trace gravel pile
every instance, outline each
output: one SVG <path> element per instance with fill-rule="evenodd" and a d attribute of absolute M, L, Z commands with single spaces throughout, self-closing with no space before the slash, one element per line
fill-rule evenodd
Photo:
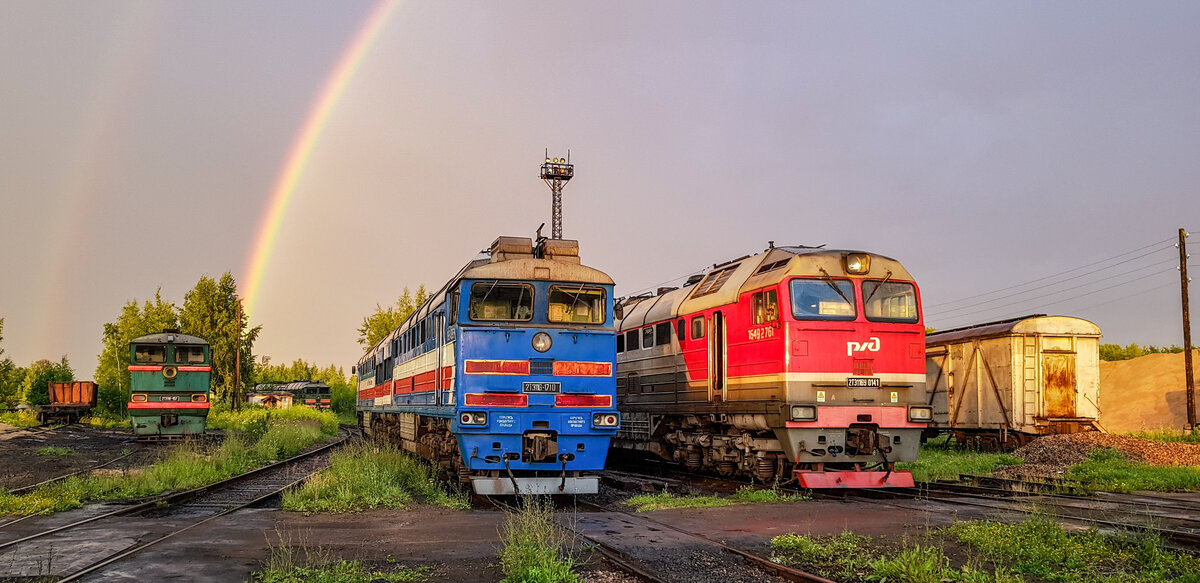
<path fill-rule="evenodd" d="M 1028 477 L 1053 477 L 1066 471 L 1070 466 L 1084 461 L 1093 448 L 1111 448 L 1123 452 L 1130 460 L 1161 466 L 1181 465 L 1190 466 L 1200 466 L 1200 444 L 1171 442 L 1167 443 L 1128 436 L 1107 434 L 1098 432 L 1044 436 L 1014 451 L 1015 455 L 1026 461 L 1024 465 L 1003 467 L 997 473 L 1002 475 Z"/>

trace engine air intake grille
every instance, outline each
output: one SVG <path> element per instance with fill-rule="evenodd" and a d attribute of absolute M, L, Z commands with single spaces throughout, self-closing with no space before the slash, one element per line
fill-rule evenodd
<path fill-rule="evenodd" d="M 534 375 L 549 375 L 554 374 L 554 359 L 530 359 L 529 374 Z"/>

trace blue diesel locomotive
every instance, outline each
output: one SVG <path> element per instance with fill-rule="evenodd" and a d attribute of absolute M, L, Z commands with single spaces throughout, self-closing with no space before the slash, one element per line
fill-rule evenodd
<path fill-rule="evenodd" d="M 499 237 L 383 340 L 369 349 L 354 369 L 358 377 L 357 412 L 363 432 L 376 439 L 391 442 L 432 462 L 439 471 L 470 483 L 475 493 L 487 495 L 596 493 L 599 478 L 585 473 L 603 469 L 610 441 L 620 423 L 615 401 L 615 334 L 611 277 L 580 263 L 577 241 L 553 239 L 534 242 L 529 238 Z"/>

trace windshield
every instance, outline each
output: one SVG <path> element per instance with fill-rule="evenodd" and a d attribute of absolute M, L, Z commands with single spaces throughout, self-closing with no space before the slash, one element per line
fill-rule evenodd
<path fill-rule="evenodd" d="M 515 283 L 502 283 L 494 282 L 477 282 L 472 286 L 469 304 L 469 317 L 476 321 L 527 321 L 532 318 L 534 289 L 531 285 Z"/>
<path fill-rule="evenodd" d="M 548 317 L 549 322 L 566 323 L 602 324 L 606 321 L 605 308 L 605 291 L 601 288 L 564 285 L 552 285 L 549 290 Z"/>
<path fill-rule="evenodd" d="M 853 283 L 846 279 L 795 279 L 790 282 L 791 299 L 793 316 L 799 320 L 854 320 L 856 316 L 854 301 L 855 294 Z"/>
<path fill-rule="evenodd" d="M 896 282 L 864 281 L 862 285 L 865 301 L 864 310 L 867 319 L 871 321 L 903 323 L 918 323 L 918 314 L 915 288 L 912 283 Z"/>
<path fill-rule="evenodd" d="M 166 347 L 161 345 L 136 345 L 135 350 L 135 362 L 142 363 L 164 363 L 166 360 Z"/>
<path fill-rule="evenodd" d="M 175 346 L 175 362 L 179 364 L 200 364 L 204 363 L 204 348 L 201 346 Z"/>

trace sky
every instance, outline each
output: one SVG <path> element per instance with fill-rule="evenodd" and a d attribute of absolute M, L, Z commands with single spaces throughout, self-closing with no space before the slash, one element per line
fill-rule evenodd
<path fill-rule="evenodd" d="M 7 0 L 0 5 L 0 304 L 4 354 L 20 364 L 67 355 L 79 378 L 92 377 L 105 323 L 114 321 L 125 303 L 161 296 L 177 305 L 202 276 L 235 275 L 254 324 L 264 327 L 254 350 L 276 362 L 351 365 L 362 355 L 356 332 L 364 317 L 421 284 L 436 289 L 498 235 L 529 236 L 550 219 L 550 190 L 536 176 L 544 155 L 570 155 L 577 173 L 563 192 L 564 237 L 579 240 L 584 262 L 613 276 L 619 297 L 673 284 L 713 264 L 778 245 L 806 244 L 876 252 L 902 261 L 921 287 L 927 326 L 944 329 L 1031 313 L 1065 314 L 1097 322 L 1108 344 L 1182 345 L 1177 230 L 1200 231 L 1200 4 L 1192 2 L 563 2 L 343 1 L 87 2 Z"/>

